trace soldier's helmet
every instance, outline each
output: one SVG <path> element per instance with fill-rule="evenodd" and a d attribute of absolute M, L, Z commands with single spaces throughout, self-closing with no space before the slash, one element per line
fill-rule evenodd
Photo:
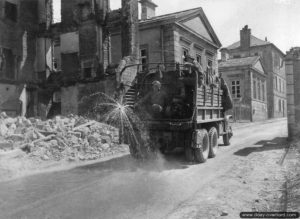
<path fill-rule="evenodd" d="M 161 83 L 160 82 L 156 80 L 157 81 L 153 81 L 152 84 L 153 87 L 157 87 L 160 91 L 161 87 Z"/>
<path fill-rule="evenodd" d="M 158 113 L 162 112 L 163 109 L 162 106 L 161 106 L 157 104 L 153 104 L 152 106 L 152 110 L 154 113 Z"/>

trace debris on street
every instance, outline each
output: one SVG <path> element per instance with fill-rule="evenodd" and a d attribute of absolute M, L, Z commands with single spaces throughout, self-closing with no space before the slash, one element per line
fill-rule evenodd
<path fill-rule="evenodd" d="M 66 160 L 71 161 L 82 160 L 95 160 L 102 157 L 124 151 L 124 146 L 119 145 L 119 138 L 118 129 L 109 125 L 77 116 L 72 116 L 66 117 L 58 116 L 53 119 L 44 121 L 36 118 L 30 118 L 20 117 L 14 118 L 8 117 L 4 112 L 0 116 L 0 151 L 6 151 L 6 152 L 17 149 L 20 149 L 27 153 L 30 159 L 35 159 L 47 161 L 57 161 Z"/>

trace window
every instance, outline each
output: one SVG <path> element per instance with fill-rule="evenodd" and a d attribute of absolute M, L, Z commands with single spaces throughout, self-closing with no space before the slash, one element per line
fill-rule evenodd
<path fill-rule="evenodd" d="M 253 98 L 256 99 L 257 97 L 256 92 L 257 94 L 257 90 L 255 89 L 257 89 L 256 85 L 256 81 L 254 79 L 253 81 Z"/>
<path fill-rule="evenodd" d="M 11 79 L 15 79 L 15 57 L 13 54 L 11 49 L 7 49 L 3 48 L 4 49 L 0 49 L 0 77 L 2 78 Z"/>
<path fill-rule="evenodd" d="M 55 47 L 59 47 L 60 45 L 60 37 L 55 37 L 54 40 L 54 45 Z"/>
<path fill-rule="evenodd" d="M 241 56 L 239 55 L 233 55 L 233 58 L 241 58 Z"/>
<path fill-rule="evenodd" d="M 57 59 L 53 59 L 53 66 L 56 71 L 58 68 L 58 60 Z"/>
<path fill-rule="evenodd" d="M 90 67 L 85 68 L 83 70 L 84 74 L 84 78 L 91 78 L 92 76 L 92 68 Z"/>
<path fill-rule="evenodd" d="M 182 63 L 184 63 L 184 59 L 188 54 L 189 56 L 189 50 L 186 48 L 182 48 Z"/>
<path fill-rule="evenodd" d="M 280 99 L 278 100 L 279 112 L 281 112 L 281 108 L 282 104 L 281 106 L 281 100 Z"/>
<path fill-rule="evenodd" d="M 61 92 L 59 91 L 57 91 L 53 93 L 53 99 L 52 97 L 53 102 L 58 103 L 62 102 L 61 101 Z"/>
<path fill-rule="evenodd" d="M 278 78 L 279 82 L 279 92 L 281 92 L 282 84 L 281 85 L 281 80 L 282 79 Z"/>
<path fill-rule="evenodd" d="M 258 95 L 258 99 L 261 100 L 261 84 L 259 80 L 257 81 Z"/>
<path fill-rule="evenodd" d="M 234 80 L 236 81 L 232 81 L 232 88 L 231 86 L 232 90 L 232 94 L 233 98 L 240 98 L 241 96 L 240 85 L 240 81 L 238 80 Z"/>
<path fill-rule="evenodd" d="M 64 73 L 64 76 L 69 77 L 73 77 L 74 75 L 74 73 L 80 73 L 81 67 L 79 59 L 78 53 L 69 53 L 67 54 L 61 53 L 61 68 Z"/>
<path fill-rule="evenodd" d="M 142 66 L 142 71 L 146 71 L 148 68 L 148 53 L 147 48 L 141 48 L 140 51 L 140 59 Z"/>
<path fill-rule="evenodd" d="M 259 56 L 259 54 L 257 52 L 253 55 L 258 56 Z"/>
<path fill-rule="evenodd" d="M 6 18 L 12 21 L 17 22 L 17 5 L 10 2 L 7 2 L 6 0 L 5 5 L 5 18 Z"/>
<path fill-rule="evenodd" d="M 96 77 L 94 70 L 94 68 L 93 61 L 83 61 L 82 63 L 82 67 L 83 77 L 86 78 L 91 78 Z"/>
<path fill-rule="evenodd" d="M 202 66 L 202 58 L 200 54 L 196 54 L 196 58 L 197 62 L 201 64 Z"/>
<path fill-rule="evenodd" d="M 263 81 L 262 86 L 262 101 L 265 101 L 265 84 Z"/>
<path fill-rule="evenodd" d="M 274 56 L 274 67 L 279 68 L 280 68 L 281 63 L 280 62 L 280 58 L 279 54 L 275 53 Z"/>
<path fill-rule="evenodd" d="M 277 77 L 276 75 L 274 79 L 275 81 L 275 90 L 278 90 L 278 86 Z"/>
<path fill-rule="evenodd" d="M 211 69 L 212 67 L 212 60 L 210 59 L 207 60 L 207 64 Z"/>

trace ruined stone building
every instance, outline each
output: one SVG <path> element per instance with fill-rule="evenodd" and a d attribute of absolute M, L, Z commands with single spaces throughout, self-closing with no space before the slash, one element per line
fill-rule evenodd
<path fill-rule="evenodd" d="M 51 29 L 53 34 L 54 50 L 54 63 L 58 73 L 53 77 L 53 81 L 56 85 L 57 100 L 61 106 L 58 108 L 59 114 L 78 114 L 78 103 L 81 97 L 93 91 L 105 91 L 105 84 L 99 83 L 104 77 L 104 70 L 110 62 L 110 48 L 109 35 L 106 26 L 109 9 L 109 0 L 61 0 L 61 22 L 53 25 Z"/>
<path fill-rule="evenodd" d="M 122 32 L 123 42 L 121 48 L 123 54 L 115 63 L 119 63 L 124 56 L 130 56 L 137 53 L 138 46 L 137 37 L 138 31 L 133 27 L 138 25 L 138 0 L 122 0 L 122 9 L 118 10 L 119 13 L 110 13 L 110 9 L 109 0 L 61 0 L 61 22 L 53 25 L 51 29 L 54 43 L 54 64 L 58 71 L 53 76 L 53 84 L 56 88 L 53 94 L 57 93 L 59 104 L 58 110 L 54 110 L 55 114 L 60 113 L 64 115 L 71 114 L 82 114 L 87 110 L 88 106 L 81 104 L 81 99 L 95 93 L 103 93 L 113 95 L 116 88 L 116 75 L 109 75 L 113 77 L 106 77 L 105 73 L 107 68 L 112 62 L 110 30 L 109 24 L 112 17 L 117 16 L 122 24 Z"/>
<path fill-rule="evenodd" d="M 141 13 L 141 20 L 139 20 L 139 63 L 143 64 L 141 71 L 142 70 L 151 70 L 152 67 L 156 68 L 157 64 L 148 65 L 151 63 L 170 63 L 183 62 L 183 55 L 189 55 L 198 60 L 205 69 L 208 65 L 217 73 L 217 51 L 221 46 L 220 42 L 204 12 L 202 8 L 197 8 L 159 16 L 156 16 L 155 11 L 157 6 L 152 0 L 141 0 L 140 2 L 142 10 Z M 122 47 L 120 17 L 115 15 L 111 17 L 110 21 L 111 43 L 112 52 L 111 53 L 112 62 L 117 63 L 122 57 Z M 118 11 L 113 11 L 114 14 L 118 14 Z"/>
<path fill-rule="evenodd" d="M 0 64 L 1 111 L 10 112 L 15 115 L 38 116 L 45 118 L 60 114 L 81 114 L 89 106 L 81 104 L 81 99 L 94 93 L 101 92 L 111 95 L 115 92 L 117 84 L 116 66 L 129 56 L 129 63 L 143 63 L 143 70 L 148 70 L 148 63 L 159 62 L 174 63 L 183 61 L 182 56 L 189 54 L 199 61 L 203 66 L 210 68 L 217 72 L 217 50 L 222 46 L 201 7 L 161 16 L 155 16 L 156 5 L 150 0 L 141 0 L 142 10 L 141 20 L 138 19 L 138 0 L 122 0 L 122 9 L 110 11 L 109 0 L 61 0 L 61 22 L 53 24 L 52 17 L 52 0 L 0 0 L 0 4 L 4 10 L 0 11 L 1 18 L 0 53 Z M 129 81 L 136 76 L 134 70 L 130 69 L 126 74 Z M 114 71 L 108 73 L 109 69 Z"/>
<path fill-rule="evenodd" d="M 288 51 L 285 60 L 286 71 L 287 87 L 287 101 L 288 121 L 288 135 L 290 140 L 300 138 L 300 47 L 295 47 Z"/>
<path fill-rule="evenodd" d="M 4 111 L 11 115 L 23 115 L 30 116 L 39 115 L 40 108 L 39 103 L 40 99 L 38 85 L 49 73 L 52 67 L 51 54 L 51 41 L 46 32 L 50 25 L 52 20 L 51 8 L 53 3 L 49 0 L 0 0 L 0 90 L 0 111 Z"/>
<path fill-rule="evenodd" d="M 286 80 L 284 60 L 285 56 L 283 52 L 278 49 L 274 44 L 268 41 L 259 39 L 251 34 L 251 28 L 250 30 L 247 25 L 240 31 L 240 41 L 236 42 L 229 46 L 221 49 L 221 56 L 222 58 L 221 63 L 226 62 L 231 59 L 239 59 L 247 57 L 260 56 L 262 64 L 264 68 L 267 75 L 267 96 L 268 114 L 268 118 L 272 118 L 285 117 L 287 114 L 286 106 L 287 108 L 286 95 Z M 257 84 L 263 81 L 259 81 L 253 80 L 253 87 L 258 93 L 258 88 Z M 226 82 L 231 85 L 232 81 L 230 80 Z M 241 84 L 239 89 L 244 89 Z M 258 111 L 254 111 L 252 110 L 252 114 Z M 241 98 L 245 98 L 242 95 Z"/>
<path fill-rule="evenodd" d="M 262 64 L 261 58 L 258 56 L 252 56 L 250 57 L 238 58 L 230 59 L 223 61 L 219 63 L 219 72 L 228 84 L 231 92 L 234 103 L 234 108 L 227 113 L 234 116 L 235 120 L 258 121 L 264 120 L 268 118 L 267 107 L 267 74 L 265 69 Z"/>

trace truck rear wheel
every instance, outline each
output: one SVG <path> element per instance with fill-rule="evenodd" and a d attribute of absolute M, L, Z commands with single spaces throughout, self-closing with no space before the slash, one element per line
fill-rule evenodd
<path fill-rule="evenodd" d="M 214 158 L 216 156 L 218 148 L 218 133 L 216 128 L 214 127 L 212 127 L 209 131 L 208 135 L 209 137 L 209 158 Z"/>
<path fill-rule="evenodd" d="M 197 163 L 202 163 L 206 162 L 207 159 L 209 154 L 209 138 L 207 130 L 203 129 L 199 130 L 197 130 L 195 138 L 195 144 L 196 148 L 194 148 L 194 152 L 195 160 Z"/>

